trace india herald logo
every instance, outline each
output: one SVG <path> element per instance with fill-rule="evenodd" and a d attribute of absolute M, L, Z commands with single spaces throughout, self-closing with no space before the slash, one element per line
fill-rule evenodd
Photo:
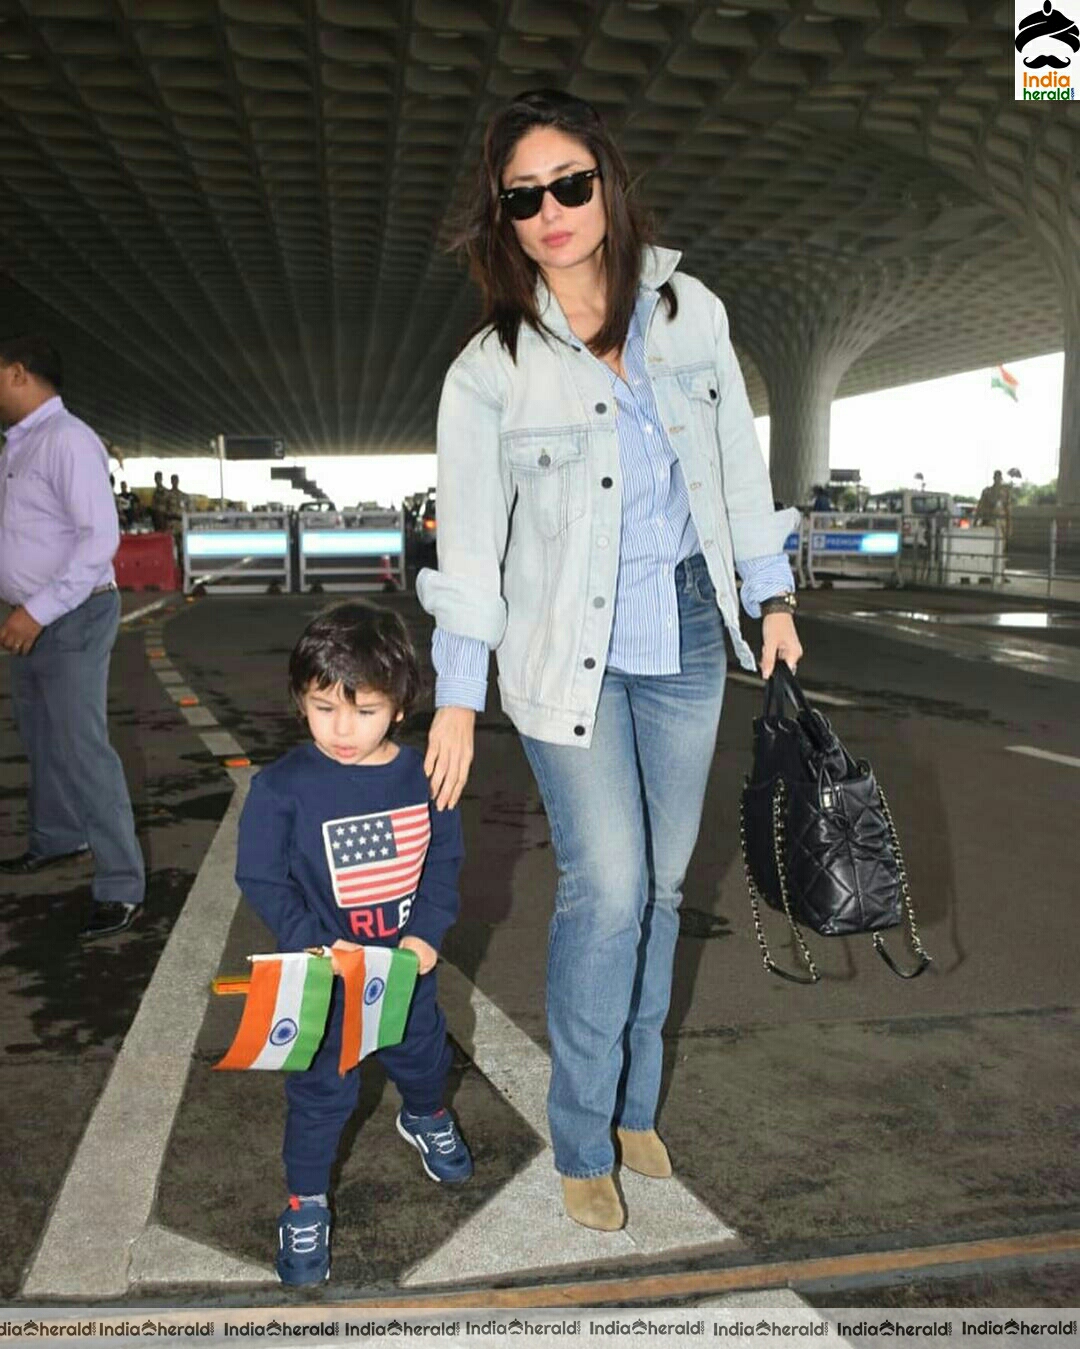
<path fill-rule="evenodd" d="M 1070 69 L 1074 64 L 1073 56 L 1080 50 L 1080 3 L 1076 0 L 1059 0 L 1060 9 L 1050 0 L 1044 0 L 1039 9 L 1026 13 L 1031 0 L 1015 0 L 1015 71 L 1014 98 L 1025 101 L 1073 101 L 1077 95 Z"/>
<path fill-rule="evenodd" d="M 1038 44 L 1039 50 L 1024 58 L 1023 64 L 1029 69 L 1036 70 L 1046 67 L 1062 70 L 1070 67 L 1072 57 L 1060 53 L 1059 46 L 1063 45 L 1075 52 L 1080 51 L 1080 26 L 1067 15 L 1052 6 L 1051 0 L 1044 0 L 1041 9 L 1028 15 L 1020 21 L 1015 42 L 1016 50 L 1022 53 L 1033 44 Z"/>

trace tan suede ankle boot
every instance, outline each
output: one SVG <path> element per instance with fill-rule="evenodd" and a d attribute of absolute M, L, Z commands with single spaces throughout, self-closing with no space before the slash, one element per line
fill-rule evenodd
<path fill-rule="evenodd" d="M 606 1175 L 598 1177 L 581 1179 L 561 1176 L 565 1209 L 568 1216 L 581 1225 L 601 1231 L 617 1231 L 625 1225 L 626 1216 L 612 1176 Z"/>
<path fill-rule="evenodd" d="M 638 1173 L 653 1178 L 662 1179 L 671 1178 L 672 1167 L 666 1147 L 655 1130 L 641 1131 L 630 1131 L 618 1128 L 616 1132 L 620 1148 L 622 1165 Z"/>

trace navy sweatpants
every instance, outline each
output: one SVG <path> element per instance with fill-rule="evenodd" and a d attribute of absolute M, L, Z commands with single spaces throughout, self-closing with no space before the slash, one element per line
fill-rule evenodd
<path fill-rule="evenodd" d="M 326 1034 L 308 1070 L 286 1075 L 287 1110 L 283 1154 L 288 1188 L 292 1194 L 316 1194 L 328 1191 L 331 1167 L 335 1159 L 341 1132 L 358 1104 L 361 1070 L 355 1067 L 343 1077 L 338 1075 L 344 995 L 342 979 L 334 979 Z M 412 1114 L 433 1115 L 440 1107 L 453 1054 L 447 1038 L 445 1017 L 436 1000 L 436 976 L 434 970 L 417 980 L 402 1042 L 377 1052 L 377 1057 L 400 1094 L 405 1109 Z"/>

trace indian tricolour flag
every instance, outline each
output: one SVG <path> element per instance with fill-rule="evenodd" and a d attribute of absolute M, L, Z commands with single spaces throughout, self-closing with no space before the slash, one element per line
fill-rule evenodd
<path fill-rule="evenodd" d="M 418 959 L 414 952 L 404 949 L 365 946 L 356 950 L 336 952 L 345 987 L 341 1051 L 338 1071 L 343 1075 L 369 1053 L 399 1043 L 402 1038 L 418 970 Z"/>
<path fill-rule="evenodd" d="M 252 974 L 241 1021 L 234 1040 L 223 1059 L 214 1066 L 219 1069 L 303 1070 L 308 1068 L 325 1032 L 333 977 L 330 958 L 305 952 L 252 957 Z"/>
<path fill-rule="evenodd" d="M 991 383 L 991 389 L 1000 388 L 1015 401 L 1018 401 L 1018 379 L 1005 369 L 1004 365 L 1000 365 L 992 372 Z"/>

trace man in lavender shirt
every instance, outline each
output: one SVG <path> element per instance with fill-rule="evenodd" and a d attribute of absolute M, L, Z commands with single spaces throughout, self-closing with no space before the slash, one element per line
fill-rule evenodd
<path fill-rule="evenodd" d="M 107 688 L 110 654 L 118 630 L 120 606 L 112 564 L 120 536 L 104 447 L 94 431 L 67 411 L 60 396 L 64 372 L 59 354 L 45 338 L 27 336 L 0 340 L 0 423 L 8 429 L 0 466 L 0 599 L 12 607 L 0 629 L 0 644 L 11 653 L 13 709 L 19 734 L 30 764 L 29 841 L 25 853 L 0 863 L 0 872 L 26 876 L 65 858 L 92 853 L 95 861 L 90 917 L 81 937 L 92 938 L 125 930 L 139 911 L 145 892 L 144 867 L 122 765 L 107 736 Z"/>

